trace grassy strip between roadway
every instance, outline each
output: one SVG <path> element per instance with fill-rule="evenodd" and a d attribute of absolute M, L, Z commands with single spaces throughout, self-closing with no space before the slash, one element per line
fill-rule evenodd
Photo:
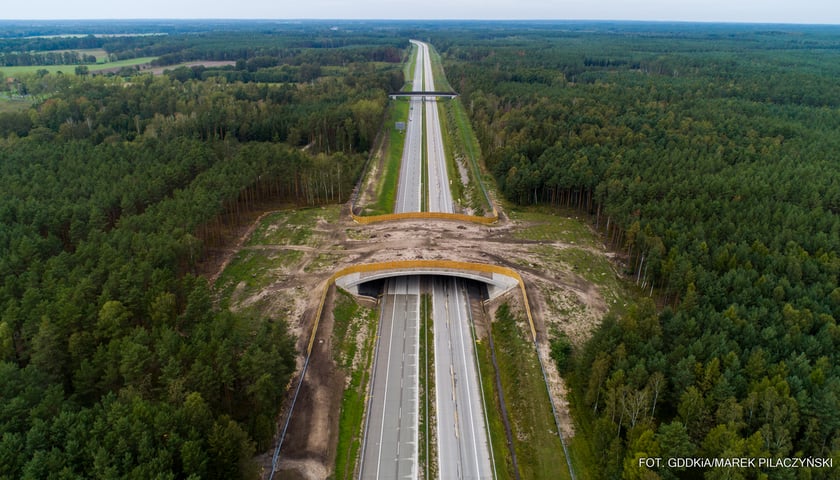
<path fill-rule="evenodd" d="M 436 444 L 433 434 L 434 430 L 433 421 L 433 404 L 431 400 L 435 396 L 434 383 L 433 350 L 433 333 L 431 317 L 431 294 L 421 294 L 420 315 L 420 344 L 419 375 L 421 384 L 419 392 L 419 463 L 422 474 L 421 478 L 428 480 L 437 477 L 435 460 L 437 456 Z"/>
<path fill-rule="evenodd" d="M 533 343 L 527 339 L 527 329 L 521 315 L 515 315 L 506 303 L 498 308 L 491 330 L 494 340 L 501 380 L 513 432 L 514 445 L 521 477 L 525 479 L 571 479 L 552 413 L 550 402 Z"/>
<path fill-rule="evenodd" d="M 427 120 L 425 106 L 424 104 L 421 108 L 422 127 L 421 128 L 422 132 L 421 141 L 421 200 L 420 211 L 429 211 L 429 185 L 428 166 L 427 131 Z"/>
<path fill-rule="evenodd" d="M 421 204 L 420 209 L 423 213 L 429 211 L 429 187 L 428 156 L 424 141 L 422 149 L 421 176 Z M 425 116 L 424 118 L 424 124 L 425 122 Z"/>
<path fill-rule="evenodd" d="M 476 215 L 480 216 L 492 211 L 492 206 L 489 202 L 489 198 L 486 192 L 480 172 L 479 164 L 480 148 L 476 137 L 469 122 L 463 105 L 458 97 L 445 102 L 446 117 L 452 136 L 458 140 L 454 143 L 458 148 L 454 156 L 460 156 L 466 164 L 469 180 L 467 188 L 470 205 Z"/>
<path fill-rule="evenodd" d="M 405 122 L 407 127 L 410 102 L 406 99 L 397 99 L 390 102 L 388 123 L 384 127 L 389 129 L 388 147 L 385 153 L 386 157 L 382 163 L 383 169 L 379 176 L 379 180 L 377 185 L 376 202 L 370 205 L 363 214 L 367 215 L 378 215 L 394 213 L 394 209 L 399 179 L 400 166 L 405 143 L 406 132 L 397 130 L 395 126 L 395 122 Z"/>
<path fill-rule="evenodd" d="M 352 296 L 343 290 L 337 289 L 335 298 L 333 335 L 334 357 L 337 366 L 351 379 L 343 393 L 339 418 L 339 429 L 334 478 L 338 480 L 346 480 L 354 478 L 361 446 L 366 393 L 366 388 L 369 383 L 375 336 L 377 317 L 377 310 L 362 307 L 356 303 Z M 358 338 L 363 339 L 357 343 Z"/>

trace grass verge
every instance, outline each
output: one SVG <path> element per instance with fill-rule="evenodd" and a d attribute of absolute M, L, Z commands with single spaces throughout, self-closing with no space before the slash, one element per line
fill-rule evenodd
<path fill-rule="evenodd" d="M 491 204 L 483 182 L 479 166 L 480 146 L 467 117 L 466 112 L 459 98 L 449 100 L 445 103 L 448 122 L 453 131 L 451 135 L 459 140 L 455 143 L 459 148 L 457 154 L 463 158 L 466 165 L 469 180 L 467 188 L 471 208 L 479 215 L 483 215 L 487 212 L 491 212 L 493 208 Z"/>
<path fill-rule="evenodd" d="M 440 121 L 440 127 L 442 136 L 447 173 L 449 180 L 449 188 L 457 211 L 463 208 L 465 200 L 464 195 L 465 187 L 462 181 L 456 161 L 454 152 L 456 151 L 455 146 L 456 142 L 452 136 L 445 110 L 442 105 L 442 101 L 437 101 L 435 106 L 438 110 L 438 117 Z"/>
<path fill-rule="evenodd" d="M 379 180 L 377 185 L 376 202 L 368 206 L 365 215 L 377 215 L 393 213 L 399 179 L 400 166 L 405 142 L 405 132 L 398 131 L 394 126 L 396 122 L 407 122 L 409 109 L 409 101 L 404 99 L 391 100 L 388 122 L 385 127 L 390 129 L 387 152 L 383 163 L 383 170 L 379 175 Z"/>
<path fill-rule="evenodd" d="M 507 480 L 515 478 L 512 457 L 506 439 L 506 434 L 502 418 L 500 401 L 496 387 L 495 372 L 492 362 L 489 343 L 477 342 L 476 347 L 482 379 L 481 384 L 487 404 L 486 416 L 497 477 L 497 480 Z"/>
<path fill-rule="evenodd" d="M 334 358 L 336 364 L 349 378 L 349 382 L 343 393 L 339 418 L 339 430 L 334 479 L 339 480 L 347 480 L 354 477 L 362 439 L 366 391 L 369 380 L 375 336 L 369 333 L 376 330 L 377 310 L 362 307 L 356 303 L 351 295 L 339 289 L 337 289 L 334 310 L 334 326 L 333 330 Z M 357 338 L 362 338 L 361 342 L 357 342 Z"/>
<path fill-rule="evenodd" d="M 544 378 L 541 372 L 534 345 L 525 339 L 527 334 L 524 320 L 512 312 L 507 304 L 503 304 L 498 310 L 491 329 L 495 344 L 501 382 L 509 412 L 514 444 L 520 473 L 522 479 L 571 479 L 570 475 L 556 427 Z"/>
<path fill-rule="evenodd" d="M 447 79 L 444 72 L 440 55 L 432 45 L 429 44 L 430 58 L 432 66 L 432 70 L 435 86 L 435 90 L 440 91 L 451 91 L 452 88 Z"/>

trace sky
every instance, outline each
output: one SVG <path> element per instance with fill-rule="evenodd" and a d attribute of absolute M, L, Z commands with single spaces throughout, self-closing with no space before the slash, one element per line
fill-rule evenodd
<path fill-rule="evenodd" d="M 0 14 L 0 19 L 16 20 L 21 19 L 199 19 L 204 18 L 227 19 L 505 19 L 612 20 L 638 20 L 673 21 L 775 23 L 840 24 L 840 1 L 836 0 L 539 0 L 424 0 L 422 10 L 417 6 L 422 3 L 415 0 L 150 0 L 135 1 L 101 0 L 17 0 L 6 2 Z"/>

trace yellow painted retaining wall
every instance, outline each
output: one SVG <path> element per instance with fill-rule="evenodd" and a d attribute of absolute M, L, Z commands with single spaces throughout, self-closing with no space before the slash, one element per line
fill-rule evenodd
<path fill-rule="evenodd" d="M 498 213 L 494 206 L 492 216 L 476 216 L 439 212 L 413 212 L 366 216 L 358 216 L 351 213 L 352 219 L 357 223 L 365 225 L 382 222 L 410 219 L 438 219 L 469 222 L 488 225 L 498 222 Z"/>

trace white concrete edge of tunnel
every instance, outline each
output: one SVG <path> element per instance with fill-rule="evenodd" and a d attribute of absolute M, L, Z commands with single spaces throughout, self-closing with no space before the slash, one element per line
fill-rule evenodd
<path fill-rule="evenodd" d="M 487 284 L 489 298 L 492 299 L 518 286 L 518 280 L 506 275 L 497 273 L 485 273 L 474 271 L 446 268 L 409 268 L 405 269 L 389 269 L 362 274 L 358 273 L 352 273 L 335 278 L 335 284 L 346 291 L 354 295 L 359 295 L 358 287 L 362 284 L 371 281 L 402 276 L 429 275 L 435 275 L 465 278 L 481 282 Z"/>

